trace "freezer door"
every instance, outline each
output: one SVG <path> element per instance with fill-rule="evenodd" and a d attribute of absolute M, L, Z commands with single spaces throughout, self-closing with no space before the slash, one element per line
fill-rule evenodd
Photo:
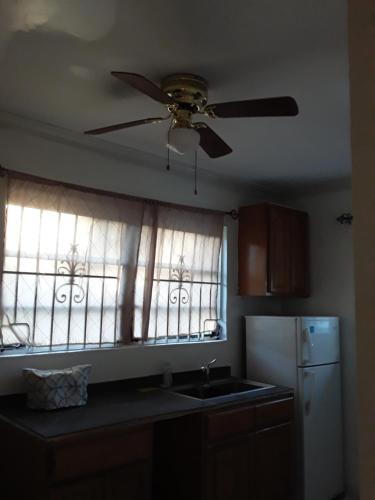
<path fill-rule="evenodd" d="M 270 317 L 246 316 L 246 358 L 247 378 L 276 385 L 283 385 L 297 390 L 296 338 L 297 324 L 299 319 L 295 317 Z"/>
<path fill-rule="evenodd" d="M 297 334 L 297 355 L 298 359 L 297 362 L 298 366 L 311 366 L 332 363 L 340 361 L 339 321 L 336 317 L 305 317 L 299 319 L 299 326 Z"/>
<path fill-rule="evenodd" d="M 343 465 L 343 444 L 340 363 L 328 365 L 298 369 L 299 391 L 299 404 L 300 420 L 302 424 L 304 479 L 304 500 L 330 500 L 344 491 Z"/>

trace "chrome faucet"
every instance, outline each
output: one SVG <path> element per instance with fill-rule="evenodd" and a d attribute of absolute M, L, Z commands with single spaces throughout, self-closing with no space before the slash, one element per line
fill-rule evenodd
<path fill-rule="evenodd" d="M 204 366 L 201 367 L 201 370 L 203 374 L 204 379 L 204 383 L 205 385 L 209 385 L 210 383 L 210 369 L 212 365 L 216 362 L 216 359 L 214 359 L 212 360 Z"/>

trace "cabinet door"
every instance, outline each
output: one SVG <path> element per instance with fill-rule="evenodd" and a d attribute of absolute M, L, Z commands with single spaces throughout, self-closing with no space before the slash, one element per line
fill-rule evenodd
<path fill-rule="evenodd" d="M 227 500 L 231 499 L 240 500 L 248 500 L 255 499 L 252 476 L 254 468 L 253 454 L 254 450 L 251 437 L 243 437 L 239 439 L 214 446 L 209 449 L 207 458 L 208 476 L 208 500 Z"/>
<path fill-rule="evenodd" d="M 309 256 L 308 217 L 306 213 L 294 211 L 291 214 L 291 229 L 290 233 L 291 241 L 291 292 L 296 296 L 308 296 L 309 292 Z"/>
<path fill-rule="evenodd" d="M 269 208 L 269 251 L 268 274 L 268 292 L 272 294 L 281 295 L 287 295 L 291 293 L 291 238 L 292 210 L 281 207 L 271 206 Z"/>
<path fill-rule="evenodd" d="M 105 483 L 105 500 L 151 500 L 151 465 L 149 461 L 142 461 L 136 463 L 130 464 L 107 473 Z"/>
<path fill-rule="evenodd" d="M 287 423 L 282 425 L 264 430 L 257 433 L 255 437 L 255 478 L 256 500 L 293 500 L 293 428 L 291 423 Z"/>
<path fill-rule="evenodd" d="M 104 479 L 101 475 L 100 477 L 79 479 L 73 481 L 69 483 L 58 486 L 53 489 L 50 495 L 50 500 L 105 500 L 108 498 L 105 494 L 105 484 Z"/>
<path fill-rule="evenodd" d="M 266 296 L 268 290 L 267 285 L 268 251 L 268 205 L 262 204 L 248 207 L 241 207 L 239 213 L 238 244 L 238 287 L 240 295 Z"/>

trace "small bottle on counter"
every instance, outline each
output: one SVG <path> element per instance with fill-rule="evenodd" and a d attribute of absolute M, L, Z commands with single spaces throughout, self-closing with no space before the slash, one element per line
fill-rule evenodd
<path fill-rule="evenodd" d="M 165 389 L 170 388 L 172 385 L 173 380 L 172 371 L 172 367 L 170 363 L 166 363 L 164 366 L 163 375 L 163 381 L 161 387 Z"/>

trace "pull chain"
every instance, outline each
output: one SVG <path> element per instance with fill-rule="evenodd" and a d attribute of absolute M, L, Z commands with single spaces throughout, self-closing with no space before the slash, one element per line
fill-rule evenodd
<path fill-rule="evenodd" d="M 166 170 L 169 171 L 170 169 L 170 150 L 169 146 L 170 134 L 170 128 L 168 129 L 167 138 L 167 163 Z"/>
<path fill-rule="evenodd" d="M 169 171 L 170 169 L 170 150 L 168 146 L 167 147 L 167 163 L 166 170 Z"/>
<path fill-rule="evenodd" d="M 196 195 L 198 194 L 197 187 L 197 150 L 195 150 L 195 162 L 194 179 L 194 194 Z"/>

